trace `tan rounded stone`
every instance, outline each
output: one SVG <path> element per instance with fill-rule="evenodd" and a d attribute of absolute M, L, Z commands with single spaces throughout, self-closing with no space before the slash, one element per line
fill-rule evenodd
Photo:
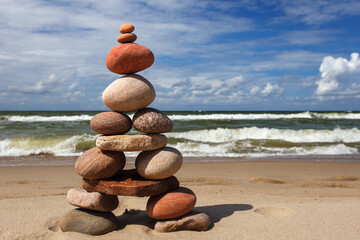
<path fill-rule="evenodd" d="M 135 29 L 135 28 L 132 24 L 128 23 L 123 24 L 121 25 L 119 31 L 120 29 L 120 33 L 130 33 L 134 31 Z"/>
<path fill-rule="evenodd" d="M 169 177 L 176 173 L 181 167 L 183 162 L 183 158 L 181 153 L 177 149 L 170 147 L 166 147 L 152 151 L 148 151 L 142 152 L 137 156 L 135 163 L 136 169 L 139 174 L 143 177 L 149 179 L 164 179 Z"/>
<path fill-rule="evenodd" d="M 97 147 L 95 147 L 83 153 L 77 160 L 75 164 L 75 169 L 79 175 L 85 178 L 90 179 L 100 179 L 107 178 L 111 177 L 124 168 L 126 160 L 123 152 L 117 151 L 104 151 Z"/>
<path fill-rule="evenodd" d="M 158 232 L 166 232 L 185 231 L 183 230 L 192 231 L 204 231 L 208 229 L 211 223 L 210 217 L 207 214 L 194 211 L 191 211 L 191 212 L 185 215 L 175 219 L 165 220 L 158 220 L 154 227 L 154 230 Z"/>
<path fill-rule="evenodd" d="M 155 98 L 156 94 L 153 86 L 148 80 L 141 76 L 136 74 L 131 74 L 120 78 L 111 83 L 103 92 L 102 99 L 105 105 L 109 108 L 115 111 L 124 112 L 129 112 L 136 111 L 140 109 L 144 108 L 152 103 Z"/>
<path fill-rule="evenodd" d="M 120 34 L 117 39 L 118 42 L 121 43 L 131 43 L 135 41 L 136 41 L 137 37 L 135 34 L 131 33 L 123 33 L 125 34 Z"/>
<path fill-rule="evenodd" d="M 196 203 L 196 197 L 194 193 L 189 188 L 179 187 L 178 189 L 170 191 L 170 192 L 155 196 L 149 198 L 147 203 L 146 210 L 148 214 L 151 218 L 158 219 L 170 219 L 179 217 L 184 215 L 191 211 L 194 207 Z"/>
<path fill-rule="evenodd" d="M 96 141 L 96 146 L 102 150 L 123 151 L 148 151 L 158 149 L 164 147 L 167 143 L 167 139 L 165 135 L 159 134 L 149 134 L 147 135 L 121 135 L 103 136 L 99 136 Z"/>
<path fill-rule="evenodd" d="M 112 112 L 108 111 L 110 112 L 105 112 L 99 113 L 92 117 L 90 124 L 91 128 L 96 132 L 100 134 L 108 135 L 123 134 L 131 130 L 132 124 L 130 117 L 125 114 L 117 112 Z"/>
<path fill-rule="evenodd" d="M 108 212 L 113 210 L 117 208 L 119 204 L 118 197 L 114 195 L 110 195 L 97 192 L 87 192 L 86 190 L 82 189 L 72 189 L 68 191 L 67 196 L 67 200 L 69 204 L 82 208 L 99 211 L 104 212 Z"/>
<path fill-rule="evenodd" d="M 129 74 L 138 72 L 146 69 L 153 64 L 155 59 L 153 54 L 150 49 L 149 49 L 144 46 L 134 43 L 124 43 L 116 46 L 111 49 L 106 59 L 106 65 L 108 69 L 112 72 L 119 74 Z"/>

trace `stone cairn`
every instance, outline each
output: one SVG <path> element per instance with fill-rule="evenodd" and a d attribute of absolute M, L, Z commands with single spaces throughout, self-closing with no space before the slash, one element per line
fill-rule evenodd
<path fill-rule="evenodd" d="M 125 75 L 111 83 L 104 91 L 102 97 L 104 104 L 113 111 L 99 113 L 92 118 L 90 124 L 93 130 L 102 135 L 97 138 L 95 147 L 83 153 L 76 161 L 75 169 L 79 175 L 83 177 L 82 184 L 83 189 L 71 189 L 67 195 L 67 199 L 70 204 L 79 207 L 68 212 L 59 220 L 59 226 L 62 231 L 71 231 L 94 235 L 104 234 L 118 228 L 117 217 L 111 212 L 119 206 L 118 195 L 143 197 L 149 196 L 146 208 L 147 214 L 152 218 L 157 220 L 154 229 L 159 232 L 167 232 L 185 230 L 202 231 L 208 229 L 211 223 L 209 216 L 204 213 L 192 211 L 196 202 L 196 196 L 189 188 L 180 187 L 177 179 L 174 175 L 182 166 L 183 158 L 180 152 L 175 148 L 167 147 L 167 137 L 161 133 L 171 132 L 173 127 L 172 121 L 162 112 L 153 108 L 147 108 L 153 101 L 156 95 L 153 85 L 145 78 L 135 73 L 144 70 L 152 65 L 154 61 L 154 55 L 149 49 L 141 45 L 133 43 L 138 37 L 132 33 L 135 27 L 127 22 L 120 27 L 120 34 L 117 40 L 120 44 L 111 49 L 106 60 L 106 66 L 112 72 Z M 140 151 L 135 161 L 135 169 L 123 170 L 126 162 L 124 151 Z M 130 130 L 132 126 L 138 131 L 146 134 L 124 135 Z M 135 112 L 132 120 L 125 112 Z"/>

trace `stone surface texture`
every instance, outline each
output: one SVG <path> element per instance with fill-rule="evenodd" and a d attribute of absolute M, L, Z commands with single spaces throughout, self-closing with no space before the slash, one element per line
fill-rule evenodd
<path fill-rule="evenodd" d="M 153 108 L 146 108 L 136 112 L 133 117 L 133 124 L 134 128 L 140 132 L 147 133 L 160 133 L 171 132 L 173 128 L 173 125 L 171 120 L 165 114 L 158 110 Z"/>
<path fill-rule="evenodd" d="M 194 193 L 190 189 L 183 187 L 179 187 L 179 188 L 163 194 L 156 196 L 150 197 L 147 203 L 146 210 L 148 214 L 151 218 L 158 219 L 170 219 L 179 217 L 184 215 L 191 211 L 194 207 L 196 202 L 196 197 Z"/>
<path fill-rule="evenodd" d="M 152 181 L 145 179 L 138 175 L 135 169 L 129 170 L 124 170 L 120 171 L 117 175 L 111 178 L 102 180 L 95 180 L 83 179 L 82 185 L 84 189 L 90 192 L 99 192 L 113 195 L 134 196 L 142 197 L 147 196 L 154 196 L 179 188 L 179 183 L 175 176 L 162 180 L 156 181 Z"/>
<path fill-rule="evenodd" d="M 121 34 L 117 37 L 117 41 L 120 43 L 131 43 L 135 41 L 136 41 L 137 37 L 135 34 L 131 33 L 123 33 L 125 34 Z"/>
<path fill-rule="evenodd" d="M 92 117 L 90 124 L 91 128 L 96 132 L 100 134 L 108 135 L 123 134 L 131 130 L 132 124 L 130 117 L 125 114 L 117 112 L 113 112 L 109 111 L 110 112 L 105 112 L 99 113 Z"/>
<path fill-rule="evenodd" d="M 108 54 L 106 61 L 106 65 L 108 69 L 112 72 L 119 74 L 129 74 L 138 72 L 146 69 L 151 66 L 154 62 L 154 56 L 151 50 L 141 45 L 134 43 L 123 43 L 112 48 Z"/>
<path fill-rule="evenodd" d="M 123 151 L 148 151 L 158 149 L 164 147 L 167 143 L 167 139 L 165 135 L 159 134 L 148 134 L 146 135 L 121 135 L 103 136 L 99 136 L 96 141 L 96 146 L 102 150 Z"/>
<path fill-rule="evenodd" d="M 92 179 L 99 179 L 108 178 L 116 174 L 116 173 L 124 168 L 126 161 L 124 153 L 120 151 L 105 151 L 95 147 L 83 153 L 77 160 L 75 164 L 75 169 L 79 175 L 85 178 Z"/>
<path fill-rule="evenodd" d="M 111 212 L 101 212 L 83 209 L 73 209 L 68 212 L 63 216 L 59 219 L 59 225 L 60 229 L 64 232 L 77 232 L 90 235 L 102 235 L 114 230 L 118 227 L 117 217 Z"/>
<path fill-rule="evenodd" d="M 121 34 L 122 33 L 130 33 L 134 31 L 135 29 L 135 28 L 132 24 L 128 23 L 125 23 L 121 25 L 119 30 Z"/>
<path fill-rule="evenodd" d="M 141 76 L 136 74 L 131 74 L 120 78 L 111 83 L 103 92 L 102 99 L 105 105 L 109 108 L 115 111 L 124 112 L 129 112 L 136 111 L 140 109 L 144 108 L 152 103 L 155 98 L 156 94 L 153 85 L 147 80 Z"/>
<path fill-rule="evenodd" d="M 191 212 L 181 217 L 175 219 L 165 220 L 158 220 L 154 226 L 154 230 L 158 232 L 169 232 L 182 231 L 186 230 L 189 231 L 204 231 L 208 229 L 211 223 L 211 219 L 210 218 L 207 214 L 194 211 L 191 211 Z"/>
<path fill-rule="evenodd" d="M 118 198 L 117 196 L 105 194 L 97 192 L 87 192 L 86 190 L 82 189 L 72 189 L 68 191 L 67 195 L 67 199 L 68 203 L 77 207 L 104 212 L 108 212 L 113 210 L 117 208 L 119 204 Z"/>
<path fill-rule="evenodd" d="M 137 157 L 135 163 L 136 169 L 139 174 L 143 177 L 149 179 L 164 179 L 169 177 L 176 173 L 181 167 L 183 162 L 183 158 L 181 153 L 177 149 L 170 147 L 163 147 L 163 148 L 151 151 L 145 151 L 140 153 Z"/>

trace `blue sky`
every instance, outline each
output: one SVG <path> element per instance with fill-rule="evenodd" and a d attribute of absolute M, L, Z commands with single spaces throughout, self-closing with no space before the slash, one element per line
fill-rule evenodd
<path fill-rule="evenodd" d="M 158 0 L 140 1 L 81 1 L 1 0 L 0 11 L 0 110 L 107 110 L 101 100 L 102 91 L 114 80 L 121 77 L 108 71 L 105 65 L 106 54 L 117 44 L 118 28 L 123 23 L 129 22 L 135 25 L 136 42 L 150 48 L 155 56 L 155 62 L 150 68 L 138 73 L 153 83 L 158 96 L 150 106 L 163 110 L 360 110 L 360 2 L 351 0 L 335 1 L 326 0 L 316 1 L 305 0 L 291 1 L 282 0 L 266 1 L 247 0 L 231 1 Z"/>

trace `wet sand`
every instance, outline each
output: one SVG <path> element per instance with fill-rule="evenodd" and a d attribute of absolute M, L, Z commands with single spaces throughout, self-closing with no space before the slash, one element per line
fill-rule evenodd
<path fill-rule="evenodd" d="M 184 231 L 172 233 L 158 233 L 152 230 L 154 222 L 147 216 L 145 209 L 147 198 L 125 197 L 119 196 L 120 205 L 114 212 L 120 223 L 119 229 L 105 235 L 94 237 L 76 233 L 64 233 L 55 226 L 58 218 L 69 210 L 75 208 L 67 203 L 66 194 L 69 189 L 81 187 L 81 179 L 71 165 L 63 166 L 44 166 L 0 167 L 0 239 L 250 239 L 359 239 L 360 233 L 360 162 L 340 162 L 323 159 L 319 162 L 309 161 L 283 161 L 213 162 L 185 162 L 180 171 L 176 174 L 182 186 L 191 188 L 196 194 L 198 199 L 195 209 L 207 213 L 211 218 L 213 223 L 209 230 L 202 232 L 192 232 Z M 127 164 L 126 169 L 133 168 L 134 164 Z M 126 208 L 128 213 L 124 214 Z"/>

